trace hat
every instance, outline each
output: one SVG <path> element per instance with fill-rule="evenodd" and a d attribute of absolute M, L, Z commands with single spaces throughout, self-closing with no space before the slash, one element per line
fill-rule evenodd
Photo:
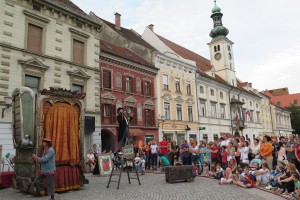
<path fill-rule="evenodd" d="M 53 141 L 49 138 L 43 138 L 42 141 L 51 142 Z"/>
<path fill-rule="evenodd" d="M 117 109 L 117 113 L 118 112 L 122 109 L 124 108 L 120 107 Z"/>

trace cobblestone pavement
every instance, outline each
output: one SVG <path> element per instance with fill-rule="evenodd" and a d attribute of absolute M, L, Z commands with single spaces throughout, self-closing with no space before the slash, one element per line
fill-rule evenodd
<path fill-rule="evenodd" d="M 197 177 L 194 182 L 181 182 L 173 184 L 166 183 L 163 174 L 151 174 L 149 173 L 143 176 L 140 176 L 142 185 L 139 186 L 137 180 L 132 180 L 132 184 L 128 184 L 127 174 L 123 173 L 119 191 L 116 188 L 118 183 L 111 183 L 110 188 L 106 188 L 108 180 L 108 177 L 99 177 L 88 174 L 85 176 L 89 179 L 90 183 L 80 190 L 67 192 L 56 195 L 57 199 L 64 200 L 75 200 L 79 199 L 90 200 L 135 200 L 191 200 L 195 199 L 200 200 L 226 200 L 239 199 L 258 200 L 269 199 L 276 200 L 282 198 L 273 194 L 259 190 L 254 188 L 250 189 L 244 189 L 234 185 L 219 185 L 217 180 Z M 36 199 L 40 200 L 49 199 L 49 197 L 38 198 L 28 195 L 22 194 L 15 190 L 11 189 L 6 189 L 4 190 L 0 190 L 0 200 Z M 113 178 L 117 181 L 117 176 Z"/>

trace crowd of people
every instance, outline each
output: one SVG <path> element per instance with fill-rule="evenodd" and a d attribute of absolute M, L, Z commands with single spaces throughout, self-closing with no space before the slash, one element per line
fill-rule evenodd
<path fill-rule="evenodd" d="M 293 198 L 300 198 L 300 182 L 299 178 L 300 166 L 300 138 L 291 135 L 287 138 L 283 136 L 279 138 L 273 137 L 266 135 L 262 138 L 256 138 L 252 141 L 248 138 L 242 136 L 228 139 L 226 135 L 216 140 L 208 142 L 204 140 L 198 142 L 192 139 L 188 140 L 183 140 L 182 144 L 177 144 L 176 141 L 170 141 L 164 136 L 162 141 L 157 143 L 153 140 L 139 147 L 135 146 L 134 150 L 135 156 L 135 162 L 137 169 L 142 174 L 151 171 L 163 170 L 167 166 L 192 165 L 194 175 L 199 176 L 212 177 L 218 179 L 220 184 L 234 184 L 243 188 L 260 187 L 264 187 L 267 189 L 271 189 L 280 194 Z M 88 155 L 87 154 L 94 174 L 99 173 L 97 158 L 98 150 L 95 145 Z M 109 151 L 112 155 L 113 158 L 115 154 Z"/>
<path fill-rule="evenodd" d="M 153 141 L 143 145 L 135 150 L 138 162 L 142 157 L 143 162 L 136 163 L 140 166 L 141 171 L 155 171 L 159 168 L 163 170 L 164 166 L 187 165 L 193 165 L 193 172 L 195 176 L 200 176 L 213 177 L 219 180 L 219 184 L 234 184 L 243 188 L 260 187 L 264 187 L 267 189 L 271 189 L 280 194 L 294 198 L 300 198 L 300 183 L 299 179 L 300 163 L 300 138 L 296 138 L 292 134 L 287 138 L 282 136 L 278 139 L 266 135 L 262 138 L 257 138 L 252 141 L 248 138 L 243 137 L 229 138 L 224 134 L 220 139 L 208 142 L 204 140 L 198 142 L 191 139 L 189 141 L 185 140 L 180 144 L 176 144 L 176 141 L 167 141 L 166 137 L 163 137 L 163 140 L 157 144 Z"/>

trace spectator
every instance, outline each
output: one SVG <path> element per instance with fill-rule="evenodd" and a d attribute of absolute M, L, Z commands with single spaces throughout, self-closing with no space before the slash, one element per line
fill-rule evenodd
<path fill-rule="evenodd" d="M 259 158 L 260 156 L 260 143 L 258 139 L 254 139 L 253 143 L 254 144 L 250 146 L 251 154 L 250 152 L 251 157 L 248 159 L 251 160 L 254 158 Z"/>
<path fill-rule="evenodd" d="M 273 157 L 272 155 L 273 147 L 271 143 L 271 138 L 269 136 L 265 135 L 263 138 L 263 143 L 261 145 L 260 153 L 261 157 L 263 157 L 264 161 L 265 159 L 268 165 L 272 170 L 273 166 L 272 168 Z"/>
<path fill-rule="evenodd" d="M 160 154 L 160 156 L 165 156 L 167 159 L 167 157 L 169 150 L 169 144 L 166 137 L 164 135 L 163 138 L 163 142 L 162 140 L 159 144 Z"/>
<path fill-rule="evenodd" d="M 89 149 L 89 153 L 87 155 L 87 161 L 91 168 L 91 171 L 93 171 L 95 167 L 95 157 L 93 151 L 93 149 Z"/>
<path fill-rule="evenodd" d="M 278 144 L 277 150 L 278 154 L 277 158 L 277 162 L 286 160 L 287 159 L 286 150 L 284 143 L 280 142 Z"/>
<path fill-rule="evenodd" d="M 189 147 L 186 140 L 183 140 L 183 143 L 181 145 L 181 151 L 180 149 L 181 156 L 181 160 L 183 165 L 187 165 L 191 164 L 189 162 L 190 153 L 189 152 Z"/>
<path fill-rule="evenodd" d="M 217 142 L 213 142 L 211 148 L 211 152 L 212 162 L 219 163 L 219 148 L 216 143 Z"/>
<path fill-rule="evenodd" d="M 248 141 L 244 141 L 246 142 L 240 144 L 242 145 L 241 152 L 241 162 L 245 164 L 249 164 L 249 160 L 248 156 L 249 152 L 250 148 L 249 150 L 249 145 Z"/>
<path fill-rule="evenodd" d="M 268 166 L 267 163 L 262 163 L 262 169 L 258 170 L 259 171 L 254 172 L 254 174 L 256 177 L 256 182 L 255 186 L 257 187 L 261 185 L 265 186 L 269 184 L 270 171 Z"/>
<path fill-rule="evenodd" d="M 171 152 L 172 154 L 171 165 L 174 166 L 175 162 L 178 162 L 179 154 L 179 146 L 177 145 L 175 139 L 171 144 Z"/>
<path fill-rule="evenodd" d="M 199 146 L 199 156 L 201 167 L 203 168 L 205 160 L 205 154 L 206 144 L 204 142 L 200 145 L 202 146 Z"/>
<path fill-rule="evenodd" d="M 227 147 L 228 146 L 230 141 L 227 137 L 228 136 L 224 134 L 222 137 L 223 139 L 223 141 L 221 141 L 220 146 L 226 146 Z"/>
<path fill-rule="evenodd" d="M 151 158 L 152 166 L 152 170 L 155 171 L 157 170 L 157 166 L 158 152 L 158 147 L 153 139 L 151 142 L 150 148 L 151 150 Z"/>
<path fill-rule="evenodd" d="M 227 156 L 228 158 L 228 153 L 226 149 L 226 146 L 222 146 L 221 158 L 222 166 L 223 169 L 226 169 L 228 165 Z"/>

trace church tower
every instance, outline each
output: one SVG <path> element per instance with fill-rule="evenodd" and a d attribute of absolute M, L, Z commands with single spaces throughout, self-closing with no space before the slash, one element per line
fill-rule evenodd
<path fill-rule="evenodd" d="M 215 0 L 215 4 L 212 10 L 211 18 L 213 19 L 214 26 L 209 35 L 212 39 L 210 43 L 208 43 L 210 50 L 210 55 L 211 63 L 215 69 L 215 73 L 218 75 L 231 85 L 237 86 L 236 79 L 234 62 L 234 58 L 232 46 L 233 46 L 233 42 L 229 40 L 226 36 L 228 35 L 229 31 L 226 27 L 223 26 L 222 22 L 222 18 L 223 14 L 221 13 L 221 9 L 217 5 Z"/>

